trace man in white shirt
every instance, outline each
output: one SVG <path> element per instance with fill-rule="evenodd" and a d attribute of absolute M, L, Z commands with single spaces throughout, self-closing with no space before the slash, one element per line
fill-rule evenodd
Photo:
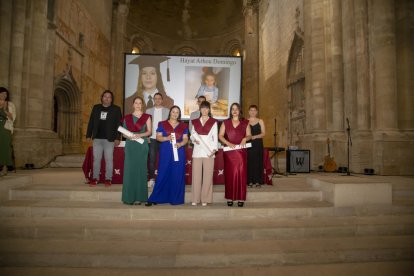
<path fill-rule="evenodd" d="M 162 94 L 157 92 L 153 97 L 154 103 L 154 107 L 147 109 L 146 113 L 152 116 L 152 134 L 150 138 L 149 145 L 149 173 L 150 179 L 147 186 L 151 187 L 154 185 L 155 171 L 155 165 L 159 146 L 159 142 L 156 139 L 156 131 L 158 127 L 158 123 L 162 121 L 167 120 L 169 113 L 169 109 L 162 106 L 163 98 Z"/>
<path fill-rule="evenodd" d="M 196 110 L 190 114 L 189 125 L 189 130 L 190 134 L 192 130 L 192 123 L 191 121 L 200 117 L 200 110 Z M 197 105 L 200 106 L 200 104 L 204 101 L 206 101 L 206 97 L 204 96 L 199 96 L 197 99 Z"/>

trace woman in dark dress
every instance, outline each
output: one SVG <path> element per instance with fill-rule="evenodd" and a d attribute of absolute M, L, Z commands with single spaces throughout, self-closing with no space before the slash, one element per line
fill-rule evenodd
<path fill-rule="evenodd" d="M 229 147 L 235 150 L 233 150 L 224 152 L 224 163 L 225 185 L 225 196 L 228 206 L 233 206 L 233 201 L 238 201 L 238 206 L 242 208 L 246 199 L 247 181 L 247 152 L 246 148 L 234 149 L 236 145 L 244 146 L 251 137 L 251 133 L 248 120 L 242 119 L 241 109 L 239 103 L 233 103 L 231 106 L 229 119 L 223 121 L 219 133 L 220 142 Z"/>
<path fill-rule="evenodd" d="M 247 164 L 248 170 L 248 180 L 247 182 L 249 187 L 253 187 L 254 184 L 259 189 L 264 182 L 263 179 L 263 173 L 264 169 L 263 162 L 263 139 L 262 139 L 265 135 L 265 128 L 263 120 L 257 117 L 258 113 L 258 107 L 255 105 L 251 105 L 249 108 L 249 122 L 251 129 L 251 133 L 252 137 L 251 139 L 252 147 L 247 150 L 248 154 Z"/>

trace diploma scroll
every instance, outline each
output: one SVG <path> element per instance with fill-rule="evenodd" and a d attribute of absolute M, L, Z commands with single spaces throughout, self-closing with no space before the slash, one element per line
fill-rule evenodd
<path fill-rule="evenodd" d="M 174 161 L 179 161 L 178 153 L 178 149 L 176 147 L 177 141 L 176 143 L 176 138 L 175 133 L 171 133 L 171 139 L 173 151 L 174 159 Z"/>
<path fill-rule="evenodd" d="M 130 137 L 134 135 L 134 133 L 133 133 L 121 126 L 119 126 L 117 130 L 121 133 L 127 136 L 128 137 Z M 140 138 L 136 139 L 131 139 L 141 144 L 145 143 L 144 142 L 144 139 Z"/>
<path fill-rule="evenodd" d="M 192 134 L 192 136 L 196 139 L 194 140 L 200 141 L 200 145 L 204 148 L 209 155 L 213 154 L 213 151 L 200 135 L 196 132 L 194 131 Z"/>
<path fill-rule="evenodd" d="M 239 145 L 237 145 L 233 148 L 227 147 L 228 146 L 224 147 L 223 146 L 223 150 L 224 152 L 229 151 L 237 150 L 241 149 L 248 148 L 252 147 L 251 143 L 247 143 L 243 146 Z"/>

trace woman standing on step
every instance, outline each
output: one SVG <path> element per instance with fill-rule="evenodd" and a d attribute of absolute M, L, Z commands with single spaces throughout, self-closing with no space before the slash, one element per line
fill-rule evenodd
<path fill-rule="evenodd" d="M 236 145 L 245 146 L 246 142 L 251 139 L 251 132 L 249 124 L 249 121 L 242 118 L 241 108 L 238 103 L 234 103 L 231 105 L 229 119 L 223 121 L 219 133 L 219 138 L 222 143 L 234 150 L 224 152 L 225 189 L 225 196 L 228 206 L 233 206 L 233 201 L 238 200 L 238 206 L 242 208 L 246 199 L 247 181 L 247 150 L 244 148 L 238 149 L 234 149 Z"/>
<path fill-rule="evenodd" d="M 194 206 L 201 202 L 203 206 L 207 206 L 207 203 L 212 203 L 213 195 L 213 183 L 214 163 L 215 153 L 217 150 L 218 139 L 217 134 L 217 121 L 211 117 L 210 108 L 210 103 L 204 100 L 200 105 L 200 109 L 201 117 L 191 121 L 193 127 L 191 131 L 191 139 L 194 144 L 192 158 L 193 156 L 192 169 L 192 205 Z"/>
<path fill-rule="evenodd" d="M 255 105 L 251 105 L 249 108 L 249 119 L 248 119 L 251 129 L 252 138 L 251 139 L 252 147 L 247 150 L 248 156 L 247 162 L 248 172 L 248 180 L 247 182 L 249 187 L 253 187 L 253 185 L 260 188 L 262 183 L 264 183 L 263 178 L 264 167 L 263 164 L 263 138 L 265 134 L 265 128 L 263 120 L 257 117 L 258 111 L 258 107 Z"/>
<path fill-rule="evenodd" d="M 148 197 L 147 174 L 147 160 L 149 148 L 148 143 L 146 138 L 150 136 L 152 132 L 151 128 L 152 124 L 151 120 L 151 116 L 145 113 L 145 105 L 143 99 L 140 97 L 136 97 L 133 101 L 133 113 L 126 115 L 123 119 L 123 127 L 134 133 L 132 137 L 126 137 L 125 152 L 124 171 L 122 193 L 122 202 L 129 205 L 136 204 L 141 204 L 141 202 L 146 202 Z M 141 143 L 134 140 L 134 139 L 143 138 Z"/>
<path fill-rule="evenodd" d="M 148 199 L 146 206 L 150 206 L 159 203 L 168 203 L 174 205 L 184 204 L 185 186 L 185 166 L 186 162 L 185 147 L 188 141 L 188 128 L 186 124 L 180 121 L 181 117 L 181 109 L 177 106 L 173 106 L 170 110 L 168 118 L 166 121 L 161 121 L 158 126 L 156 139 L 160 142 L 159 154 L 158 173 L 152 194 Z"/>
<path fill-rule="evenodd" d="M 16 109 L 13 103 L 9 99 L 9 91 L 4 87 L 0 87 L 0 176 L 7 175 L 8 167 L 13 165 L 12 158 L 12 143 L 13 123 L 16 117 Z"/>

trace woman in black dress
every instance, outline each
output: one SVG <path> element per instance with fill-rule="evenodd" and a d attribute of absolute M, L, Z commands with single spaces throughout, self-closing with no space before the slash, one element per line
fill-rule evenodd
<path fill-rule="evenodd" d="M 263 120 L 257 117 L 258 113 L 258 107 L 255 105 L 251 105 L 249 108 L 249 122 L 251 129 L 251 133 L 252 137 L 251 139 L 252 147 L 248 149 L 248 160 L 247 164 L 248 170 L 248 186 L 250 187 L 257 186 L 259 189 L 264 182 L 263 179 L 264 170 L 263 163 L 263 139 L 262 139 L 265 135 L 265 128 Z"/>

